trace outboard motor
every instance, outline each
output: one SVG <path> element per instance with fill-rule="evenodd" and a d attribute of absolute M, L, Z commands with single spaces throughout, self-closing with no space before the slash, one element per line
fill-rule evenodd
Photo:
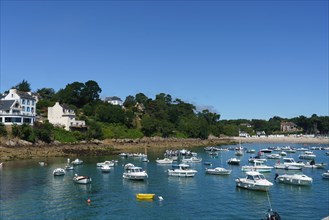
<path fill-rule="evenodd" d="M 276 173 L 275 176 L 274 180 L 276 180 L 279 175 L 280 174 Z"/>

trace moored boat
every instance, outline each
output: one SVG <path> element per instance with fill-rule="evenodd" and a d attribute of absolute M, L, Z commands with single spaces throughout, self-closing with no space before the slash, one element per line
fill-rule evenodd
<path fill-rule="evenodd" d="M 124 179 L 135 180 L 143 180 L 147 178 L 148 178 L 148 174 L 140 167 L 133 166 L 128 169 L 124 171 L 123 176 Z"/>
<path fill-rule="evenodd" d="M 230 174 L 232 170 L 228 170 L 224 168 L 220 167 L 215 167 L 217 168 L 206 168 L 206 172 L 207 174 L 222 175 L 228 175 Z"/>
<path fill-rule="evenodd" d="M 190 157 L 192 158 L 186 158 L 182 159 L 182 163 L 197 163 L 202 161 L 202 159 L 200 158 L 194 157 Z"/>
<path fill-rule="evenodd" d="M 268 166 L 258 162 L 255 162 L 254 165 L 250 166 L 248 165 L 242 166 L 241 171 L 245 172 L 250 171 L 266 172 L 270 172 L 273 168 L 272 166 Z"/>
<path fill-rule="evenodd" d="M 245 173 L 248 175 L 244 178 L 238 178 L 235 180 L 236 184 L 236 186 L 241 188 L 253 190 L 262 191 L 268 191 L 271 186 L 273 186 L 273 183 L 265 179 L 264 175 L 256 171 L 250 171 Z"/>
<path fill-rule="evenodd" d="M 91 183 L 92 180 L 91 177 L 87 176 L 80 176 L 76 174 L 75 175 L 73 178 L 73 180 L 75 183 L 82 184 L 87 184 Z"/>
<path fill-rule="evenodd" d="M 137 194 L 136 195 L 136 199 L 143 200 L 153 200 L 155 196 L 155 194 L 149 194 L 143 193 L 139 193 Z"/>
<path fill-rule="evenodd" d="M 162 159 L 156 159 L 156 163 L 163 164 L 169 164 L 173 163 L 173 159 L 169 158 L 166 158 Z"/>
<path fill-rule="evenodd" d="M 321 174 L 322 177 L 326 179 L 329 179 L 329 170 L 325 171 L 327 172 Z"/>
<path fill-rule="evenodd" d="M 109 165 L 105 164 L 101 166 L 101 170 L 103 173 L 107 173 L 110 172 L 111 168 Z"/>
<path fill-rule="evenodd" d="M 53 175 L 56 176 L 62 176 L 66 174 L 65 170 L 62 168 L 57 168 L 53 171 Z"/>
<path fill-rule="evenodd" d="M 312 184 L 313 180 L 312 178 L 307 176 L 304 174 L 290 174 L 292 175 L 286 174 L 282 174 L 284 175 L 276 175 L 275 180 L 276 178 L 279 183 L 291 184 L 292 185 L 305 186 L 309 186 Z"/>
<path fill-rule="evenodd" d="M 75 158 L 75 160 L 71 162 L 71 164 L 76 165 L 80 165 L 84 162 L 83 161 L 77 158 L 76 160 Z"/>
<path fill-rule="evenodd" d="M 240 164 L 240 160 L 236 158 L 229 158 L 231 159 L 227 160 L 227 163 L 231 165 L 239 165 Z"/>
<path fill-rule="evenodd" d="M 197 172 L 196 170 L 190 169 L 190 166 L 186 164 L 179 164 L 177 168 L 169 169 L 167 171 L 169 176 L 186 177 L 194 177 Z"/>

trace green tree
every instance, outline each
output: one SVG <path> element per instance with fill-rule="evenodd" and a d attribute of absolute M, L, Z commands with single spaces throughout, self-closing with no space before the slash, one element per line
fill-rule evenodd
<path fill-rule="evenodd" d="M 30 83 L 28 81 L 24 80 L 23 81 L 19 83 L 15 86 L 13 88 L 18 90 L 19 91 L 26 92 L 30 92 L 31 90 Z"/>

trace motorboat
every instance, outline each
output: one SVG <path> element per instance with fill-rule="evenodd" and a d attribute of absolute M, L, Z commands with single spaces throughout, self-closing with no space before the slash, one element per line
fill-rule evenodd
<path fill-rule="evenodd" d="M 70 165 L 71 164 L 67 164 L 65 167 L 65 170 L 74 170 L 74 166 Z"/>
<path fill-rule="evenodd" d="M 235 153 L 236 156 L 243 156 L 243 151 L 241 150 L 236 150 Z"/>
<path fill-rule="evenodd" d="M 322 176 L 322 177 L 326 179 L 329 179 L 329 170 L 328 170 L 320 175 Z"/>
<path fill-rule="evenodd" d="M 53 175 L 56 176 L 62 176 L 66 174 L 65 170 L 62 168 L 57 168 L 53 171 Z"/>
<path fill-rule="evenodd" d="M 308 186 L 312 184 L 313 180 L 312 178 L 307 176 L 304 174 L 284 174 L 282 175 L 278 175 L 274 178 L 280 183 L 290 184 L 294 185 L 303 186 Z"/>
<path fill-rule="evenodd" d="M 135 166 L 135 165 L 131 163 L 128 163 L 124 165 L 124 169 L 127 170 Z"/>
<path fill-rule="evenodd" d="M 279 169 L 292 170 L 302 170 L 303 167 L 300 166 L 288 165 L 277 163 L 274 167 L 275 169 Z"/>
<path fill-rule="evenodd" d="M 255 164 L 251 166 L 249 165 L 242 166 L 241 171 L 246 172 L 250 171 L 267 172 L 271 172 L 271 170 L 275 167 L 264 165 L 263 163 L 255 162 L 253 163 Z"/>
<path fill-rule="evenodd" d="M 182 163 L 197 163 L 202 161 L 202 159 L 200 158 L 194 157 L 190 157 L 192 158 L 186 158 L 182 159 Z"/>
<path fill-rule="evenodd" d="M 153 200 L 155 196 L 155 194 L 149 194 L 143 193 L 139 193 L 137 194 L 136 195 L 136 199 L 143 200 Z"/>
<path fill-rule="evenodd" d="M 73 181 L 78 184 L 87 184 L 91 183 L 92 180 L 91 177 L 87 176 L 80 176 L 76 174 L 75 175 L 73 178 Z"/>
<path fill-rule="evenodd" d="M 320 169 L 324 169 L 327 165 L 328 164 L 322 163 L 315 163 L 314 159 L 313 161 L 312 159 L 311 161 L 306 163 L 305 166 L 305 168 Z"/>
<path fill-rule="evenodd" d="M 46 163 L 42 161 L 40 162 L 39 163 L 40 166 L 45 166 L 46 164 Z"/>
<path fill-rule="evenodd" d="M 231 159 L 227 160 L 227 163 L 231 165 L 239 165 L 240 164 L 240 160 L 236 158 L 229 158 Z"/>
<path fill-rule="evenodd" d="M 148 174 L 140 167 L 133 166 L 128 169 L 124 171 L 123 176 L 124 179 L 137 180 L 143 180 L 147 178 L 148 178 Z"/>
<path fill-rule="evenodd" d="M 303 159 L 312 160 L 316 158 L 316 155 L 311 151 L 305 151 L 304 154 L 299 155 L 299 159 Z"/>
<path fill-rule="evenodd" d="M 279 154 L 270 154 L 265 156 L 267 157 L 265 158 L 270 159 L 280 159 L 281 157 L 281 155 Z"/>
<path fill-rule="evenodd" d="M 124 157 L 128 157 L 128 154 L 123 152 L 124 153 L 120 153 L 119 156 Z"/>
<path fill-rule="evenodd" d="M 4 167 L 3 166 L 3 162 L 0 163 L 0 168 Z"/>
<path fill-rule="evenodd" d="M 76 159 L 70 163 L 73 165 L 80 165 L 84 162 L 83 161 L 77 158 L 78 159 Z"/>
<path fill-rule="evenodd" d="M 156 159 L 156 162 L 160 164 L 169 164 L 173 163 L 173 159 L 169 158 L 166 158 L 162 159 Z"/>
<path fill-rule="evenodd" d="M 109 165 L 105 164 L 101 166 L 101 170 L 103 173 L 107 173 L 110 172 L 111 168 Z"/>
<path fill-rule="evenodd" d="M 146 157 L 148 156 L 145 156 L 141 158 L 141 161 L 144 162 L 149 162 L 148 158 Z"/>
<path fill-rule="evenodd" d="M 287 156 L 287 153 L 285 151 L 281 151 L 279 154 L 282 156 Z"/>
<path fill-rule="evenodd" d="M 194 177 L 197 172 L 197 171 L 189 168 L 191 167 L 187 164 L 179 164 L 178 167 L 172 169 L 168 169 L 167 171 L 169 176 L 186 177 Z"/>
<path fill-rule="evenodd" d="M 213 163 L 206 161 L 208 162 L 204 162 L 204 166 L 205 165 L 211 166 L 212 164 Z"/>
<path fill-rule="evenodd" d="M 222 175 L 228 175 L 230 174 L 232 170 L 228 170 L 224 168 L 220 167 L 215 167 L 217 168 L 206 168 L 206 172 L 207 174 Z"/>
<path fill-rule="evenodd" d="M 97 167 L 101 167 L 105 165 L 112 167 L 116 165 L 115 164 L 113 161 L 106 161 L 102 162 L 96 164 Z"/>
<path fill-rule="evenodd" d="M 284 165 L 288 165 L 291 166 L 289 165 L 300 167 L 304 167 L 305 165 L 305 164 L 301 162 L 297 162 L 292 158 L 283 158 L 283 163 Z"/>
<path fill-rule="evenodd" d="M 250 171 L 245 173 L 248 175 L 244 178 L 238 178 L 235 180 L 237 188 L 238 187 L 253 190 L 264 191 L 268 191 L 271 186 L 273 186 L 273 183 L 272 183 L 266 179 L 265 179 L 264 175 L 256 171 Z"/>
<path fill-rule="evenodd" d="M 247 149 L 246 152 L 249 153 L 255 153 L 255 149 Z"/>
<path fill-rule="evenodd" d="M 261 149 L 260 152 L 265 153 L 270 153 L 273 151 L 271 149 L 267 148 L 263 149 Z"/>

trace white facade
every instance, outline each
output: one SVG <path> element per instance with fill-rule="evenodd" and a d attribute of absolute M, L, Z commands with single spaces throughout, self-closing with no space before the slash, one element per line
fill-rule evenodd
<path fill-rule="evenodd" d="M 122 99 L 116 96 L 112 96 L 114 97 L 107 97 L 106 96 L 105 101 L 113 105 L 117 105 L 121 106 L 123 105 L 123 101 L 121 100 Z"/>
<path fill-rule="evenodd" d="M 18 124 L 16 125 L 28 124 L 32 125 L 35 121 L 36 115 L 36 102 L 37 104 L 36 98 L 32 96 L 31 92 L 22 92 L 15 89 L 10 89 L 8 94 L 2 97 L 0 101 L 0 123 L 4 123 L 5 125 Z"/>
<path fill-rule="evenodd" d="M 66 130 L 70 130 L 73 128 L 81 128 L 86 127 L 85 122 L 86 121 L 75 120 L 75 115 L 76 117 L 74 110 L 70 109 L 69 107 L 65 105 L 60 105 L 57 101 L 53 107 L 48 107 L 48 121 L 56 126 L 63 126 Z"/>

